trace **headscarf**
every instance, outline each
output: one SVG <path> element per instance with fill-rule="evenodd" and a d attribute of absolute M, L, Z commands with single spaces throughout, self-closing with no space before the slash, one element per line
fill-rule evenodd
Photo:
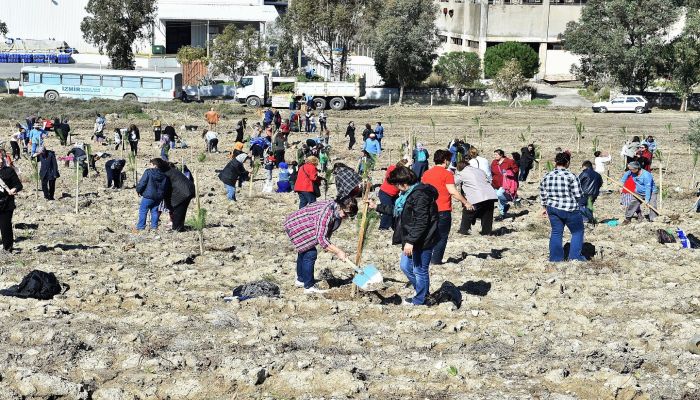
<path fill-rule="evenodd" d="M 422 151 L 423 149 L 423 144 L 419 142 L 419 143 L 416 144 L 416 148 L 418 151 Z"/>
<path fill-rule="evenodd" d="M 418 185 L 418 182 L 407 189 L 405 192 L 401 193 L 395 201 L 393 215 L 396 217 L 400 216 L 403 211 L 407 198 Z"/>
<path fill-rule="evenodd" d="M 241 163 L 244 163 L 248 157 L 248 154 L 246 153 L 241 153 L 234 158 Z"/>

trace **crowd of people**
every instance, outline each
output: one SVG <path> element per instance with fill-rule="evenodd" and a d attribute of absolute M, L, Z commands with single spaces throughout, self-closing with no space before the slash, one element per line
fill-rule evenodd
<path fill-rule="evenodd" d="M 228 152 L 219 133 L 222 117 L 213 107 L 204 116 L 206 127 L 201 134 L 207 153 L 219 153 L 221 147 L 229 158 L 218 174 L 227 198 L 236 202 L 239 188 L 246 182 L 251 182 L 260 166 L 266 172 L 264 190 L 273 191 L 273 171 L 277 170 L 276 192 L 295 192 L 299 200 L 298 209 L 286 217 L 284 228 L 297 252 L 296 284 L 310 294 L 323 291 L 315 285 L 314 272 L 318 246 L 343 260 L 348 255 L 330 240 L 343 221 L 357 215 L 365 187 L 383 154 L 382 141 L 387 134 L 381 121 L 364 125 L 359 166 L 355 169 L 338 162 L 332 164 L 328 116 L 321 109 L 317 126 L 312 103 L 290 104 L 290 118 L 283 118 L 278 110 L 268 108 L 262 111 L 260 120 L 249 127 L 246 118 L 237 121 L 231 134 L 233 146 Z M 480 220 L 480 235 L 492 235 L 494 221 L 508 217 L 511 206 L 520 206 L 519 187 L 531 177 L 530 171 L 541 162 L 536 144 L 529 144 L 512 153 L 495 148 L 490 162 L 481 155 L 481 150 L 458 138 L 431 153 L 422 142 L 415 143 L 397 163 L 388 166 L 376 191 L 378 202 L 368 199 L 366 205 L 380 214 L 379 232 L 393 231 L 391 241 L 402 248 L 398 264 L 416 292 L 405 304 L 424 305 L 430 286 L 429 265 L 442 265 L 449 240 L 455 201 L 460 205 L 461 219 L 457 234 L 471 235 L 473 226 Z M 59 161 L 69 162 L 86 177 L 91 169 L 98 175 L 97 161 L 105 160 L 106 186 L 117 190 L 123 187 L 125 160 L 91 148 L 120 150 L 128 140 L 130 157 L 137 157 L 141 138 L 138 127 L 115 128 L 112 141 L 105 137 L 108 120 L 98 113 L 95 120 L 91 144 L 71 143 L 68 121 L 58 119 L 44 120 L 35 117 L 19 124 L 10 139 L 12 154 L 2 150 L 0 160 L 0 229 L 5 252 L 13 249 L 12 222 L 15 195 L 23 189 L 16 164 L 23 156 L 38 163 L 38 175 L 45 200 L 55 200 L 56 180 L 60 178 Z M 557 148 L 553 166 L 539 181 L 539 199 L 543 215 L 550 223 L 549 261 L 583 261 L 584 223 L 595 222 L 594 205 L 600 194 L 612 157 L 596 150 L 593 161 L 583 160 L 578 176 L 572 170 L 572 153 Z M 162 213 L 168 213 L 173 231 L 183 231 L 188 207 L 195 195 L 194 178 L 186 166 L 170 162 L 170 151 L 188 146 L 173 126 L 153 121 L 154 138 L 161 148 L 160 157 L 152 159 L 134 187 L 140 198 L 135 232 L 145 231 L 150 216 L 150 229 L 158 229 Z M 626 163 L 626 170 L 619 180 L 623 189 L 621 203 L 625 208 L 623 224 L 629 224 L 634 218 L 643 219 L 643 205 L 650 205 L 649 220 L 654 221 L 658 190 L 651 172 L 656 143 L 651 136 L 642 142 L 638 136 L 626 143 L 620 152 Z M 46 138 L 52 130 L 62 143 L 72 147 L 62 158 L 48 148 Z M 345 132 L 349 151 L 356 145 L 355 122 L 350 121 Z M 322 187 L 327 191 L 331 176 L 335 180 L 336 196 L 330 200 L 320 200 Z M 571 232 L 571 244 L 567 256 L 562 245 L 565 227 Z M 294 132 L 307 133 L 295 146 L 289 140 Z M 296 147 L 296 159 L 288 160 L 291 147 Z"/>

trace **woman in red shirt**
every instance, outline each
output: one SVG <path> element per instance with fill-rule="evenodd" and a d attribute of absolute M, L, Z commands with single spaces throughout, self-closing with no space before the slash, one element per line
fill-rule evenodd
<path fill-rule="evenodd" d="M 294 191 L 297 192 L 300 200 L 299 209 L 300 209 L 309 204 L 316 202 L 316 197 L 314 187 L 314 185 L 319 183 L 319 179 L 317 167 L 319 164 L 319 158 L 310 155 L 305 161 L 299 169 L 294 187 Z"/>
<path fill-rule="evenodd" d="M 399 194 L 398 188 L 388 182 L 390 173 L 395 170 L 399 166 L 406 166 L 407 162 L 404 158 L 395 165 L 391 165 L 387 168 L 384 181 L 380 187 L 378 195 L 381 204 L 389 207 L 393 207 L 396 199 Z M 380 230 L 388 230 L 392 228 L 393 218 L 392 214 L 381 214 L 381 217 L 379 227 Z"/>

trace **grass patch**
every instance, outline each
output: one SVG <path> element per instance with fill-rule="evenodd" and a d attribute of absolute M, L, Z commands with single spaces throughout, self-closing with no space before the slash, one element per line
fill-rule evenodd
<path fill-rule="evenodd" d="M 594 103 L 602 101 L 607 101 L 610 96 L 610 88 L 605 87 L 600 90 L 596 91 L 590 88 L 586 88 L 578 90 L 578 94 L 581 96 Z"/>
<path fill-rule="evenodd" d="M 91 100 L 84 100 L 65 98 L 61 98 L 52 102 L 47 101 L 42 98 L 29 98 L 16 96 L 0 97 L 0 119 L 19 120 L 24 120 L 27 116 L 32 115 L 41 116 L 46 118 L 61 117 L 72 119 L 86 119 L 93 118 L 97 112 L 104 114 L 135 115 L 143 112 L 143 105 L 139 103 L 129 102 L 118 100 L 97 99 Z"/>
<path fill-rule="evenodd" d="M 138 119 L 149 119 L 161 112 L 170 112 L 195 117 L 201 117 L 213 106 L 222 116 L 243 115 L 245 111 L 242 105 L 235 103 L 221 103 L 213 105 L 209 103 L 185 103 L 178 101 L 172 101 L 148 103 L 129 102 L 121 100 L 98 99 L 88 100 L 61 98 L 52 102 L 47 101 L 42 98 L 30 98 L 15 96 L 2 96 L 0 100 L 0 119 L 4 119 L 16 121 L 24 120 L 29 114 L 48 118 L 59 117 L 73 119 L 92 119 L 97 112 L 104 115 L 115 114 L 124 117 L 130 117 Z"/>
<path fill-rule="evenodd" d="M 548 99 L 541 99 L 537 98 L 530 101 L 522 101 L 520 102 L 523 107 L 545 107 L 550 105 L 551 101 Z M 505 100 L 507 101 L 503 101 L 491 102 L 485 103 L 485 105 L 495 107 L 508 107 L 512 102 Z"/>

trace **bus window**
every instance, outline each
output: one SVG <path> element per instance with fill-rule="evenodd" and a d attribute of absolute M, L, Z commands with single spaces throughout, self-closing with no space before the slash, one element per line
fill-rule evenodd
<path fill-rule="evenodd" d="M 161 79 L 159 78 L 148 78 L 144 77 L 143 80 L 143 88 L 146 89 L 161 89 Z"/>
<path fill-rule="evenodd" d="M 141 78 L 139 77 L 126 77 L 126 76 L 122 78 L 122 86 L 125 88 L 140 88 L 141 86 Z"/>
<path fill-rule="evenodd" d="M 57 85 L 61 83 L 60 80 L 60 75 L 56 74 L 52 74 L 44 73 L 42 77 L 42 83 L 50 85 Z"/>
<path fill-rule="evenodd" d="M 22 82 L 25 83 L 29 83 L 29 73 L 25 73 L 27 72 L 21 74 L 22 76 Z"/>
<path fill-rule="evenodd" d="M 83 75 L 82 78 L 82 85 L 85 86 L 90 86 L 99 87 L 100 85 L 100 76 L 94 75 Z"/>
<path fill-rule="evenodd" d="M 172 80 L 170 79 L 163 79 L 162 82 L 162 89 L 165 90 L 171 90 L 172 88 Z M 145 83 L 145 79 L 147 78 L 144 78 L 144 85 Z"/>
<path fill-rule="evenodd" d="M 41 74 L 34 73 L 30 73 L 29 76 L 29 82 L 31 83 L 35 83 L 40 84 L 41 82 Z"/>
<path fill-rule="evenodd" d="M 117 76 L 103 76 L 102 79 L 102 86 L 107 87 L 121 87 L 121 77 Z"/>
<path fill-rule="evenodd" d="M 66 75 L 62 75 L 62 85 L 80 86 L 81 82 L 81 80 L 80 75 L 64 74 Z"/>

